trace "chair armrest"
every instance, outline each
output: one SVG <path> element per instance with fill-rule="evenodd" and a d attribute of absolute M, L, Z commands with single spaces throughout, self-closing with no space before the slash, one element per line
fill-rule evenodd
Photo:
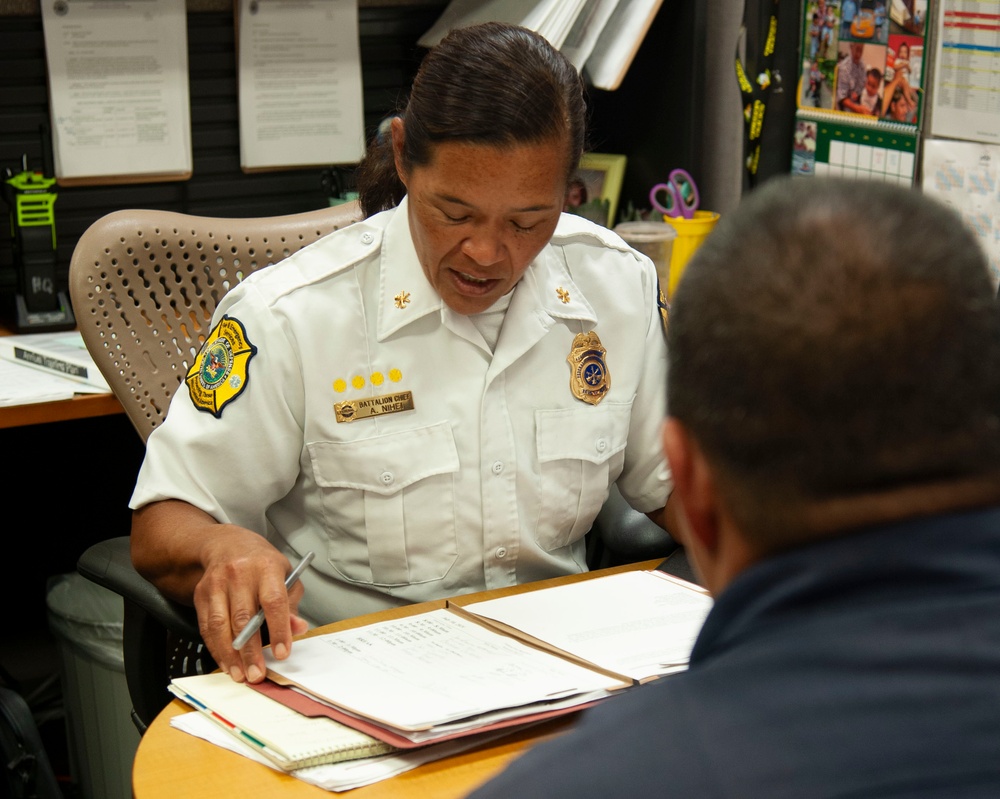
<path fill-rule="evenodd" d="M 155 586 L 140 575 L 134 568 L 131 561 L 129 537 L 123 536 L 104 540 L 87 548 L 77 561 L 77 571 L 86 578 L 122 596 L 125 601 L 136 604 L 166 629 L 191 640 L 199 640 L 200 636 L 195 609 L 166 598 Z"/>
<path fill-rule="evenodd" d="M 686 551 L 679 547 L 655 568 L 660 571 L 699 585 L 703 584 L 695 571 Z"/>
<path fill-rule="evenodd" d="M 642 513 L 633 509 L 620 494 L 616 486 L 612 486 L 610 493 L 594 523 L 593 530 L 599 535 L 601 544 L 611 553 L 613 563 L 636 562 L 666 556 L 679 547 L 670 534 Z"/>

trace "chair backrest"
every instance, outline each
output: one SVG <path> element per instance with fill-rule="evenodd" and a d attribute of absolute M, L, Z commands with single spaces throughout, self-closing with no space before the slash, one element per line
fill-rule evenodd
<path fill-rule="evenodd" d="M 222 296 L 248 274 L 279 261 L 317 239 L 361 218 L 357 201 L 301 214 L 259 218 L 211 218 L 154 210 L 128 210 L 113 212 L 94 222 L 81 237 L 73 252 L 69 272 L 69 288 L 72 305 L 86 346 L 143 440 L 164 420 L 170 400 L 208 335 L 213 314 Z"/>
<path fill-rule="evenodd" d="M 251 272 L 279 261 L 317 239 L 360 218 L 360 206 L 355 202 L 300 214 L 261 218 L 210 218 L 152 210 L 127 210 L 112 213 L 94 222 L 81 237 L 70 260 L 69 283 L 72 303 L 84 343 L 144 442 L 165 417 L 169 403 L 209 333 L 212 316 L 224 294 Z M 124 597 L 123 655 L 134 723 L 141 734 L 169 700 L 169 678 L 213 670 L 217 666 L 200 640 L 194 610 L 166 598 L 132 568 L 129 537 L 120 536 L 88 546 L 77 562 L 79 573 Z"/>

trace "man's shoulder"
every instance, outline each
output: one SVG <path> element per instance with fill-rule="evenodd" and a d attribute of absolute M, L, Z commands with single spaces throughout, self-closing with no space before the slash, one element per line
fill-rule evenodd
<path fill-rule="evenodd" d="M 661 681 L 639 687 L 584 712 L 570 734 L 536 747 L 515 762 L 495 780 L 473 794 L 472 799 L 515 796 L 525 799 L 566 799 L 583 796 L 649 796 L 653 795 L 704 796 L 716 794 L 714 776 L 718 770 L 707 766 L 706 757 L 712 757 L 697 729 L 697 712 L 711 712 L 699 707 L 693 715 L 674 699 L 684 695 L 674 683 L 685 675 L 676 675 Z"/>

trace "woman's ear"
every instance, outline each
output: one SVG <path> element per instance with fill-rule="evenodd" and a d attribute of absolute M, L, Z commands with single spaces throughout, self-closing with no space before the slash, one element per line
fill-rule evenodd
<path fill-rule="evenodd" d="M 397 174 L 404 186 L 407 186 L 407 177 L 404 167 L 403 149 L 405 140 L 405 128 L 403 119 L 398 116 L 392 118 L 390 129 L 391 133 L 394 162 Z"/>

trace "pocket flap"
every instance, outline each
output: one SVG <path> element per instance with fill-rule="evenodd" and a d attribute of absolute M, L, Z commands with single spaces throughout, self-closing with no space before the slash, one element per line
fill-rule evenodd
<path fill-rule="evenodd" d="M 535 411 L 536 431 L 536 442 L 539 461 L 544 463 L 563 459 L 587 461 L 598 465 L 626 447 L 632 405 L 623 403 L 609 404 L 603 403 L 596 407 L 547 410 Z"/>
<path fill-rule="evenodd" d="M 307 445 L 317 483 L 323 488 L 345 488 L 365 490 L 384 495 L 391 495 L 422 479 L 432 476 L 458 472 L 459 462 L 452 427 L 447 421 L 430 426 L 408 431 L 395 431 L 389 434 L 354 441 L 338 442 L 323 441 L 311 443 Z"/>

